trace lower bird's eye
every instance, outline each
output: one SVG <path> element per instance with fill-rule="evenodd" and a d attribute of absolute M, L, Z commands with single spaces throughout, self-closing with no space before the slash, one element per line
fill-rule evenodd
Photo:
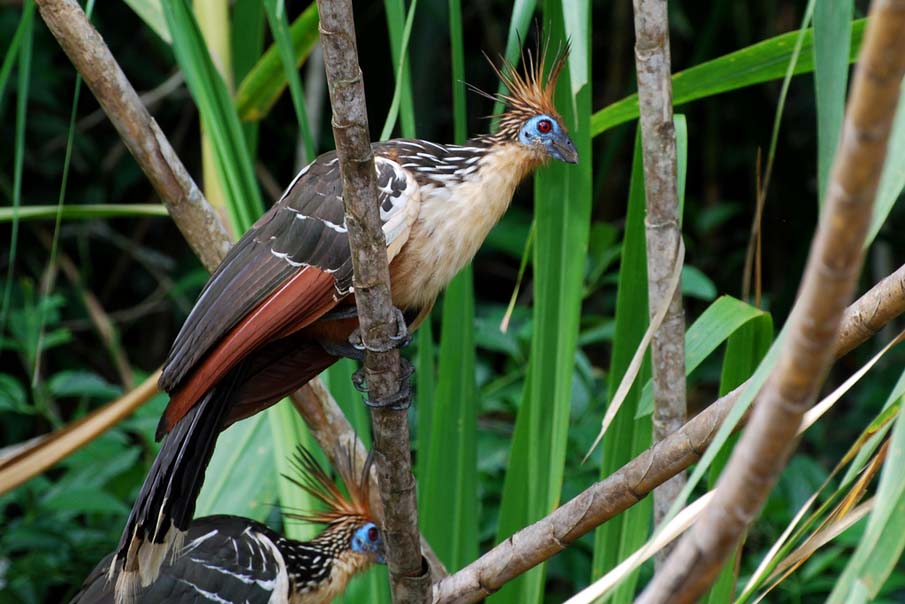
<path fill-rule="evenodd" d="M 377 528 L 373 526 L 369 528 L 367 535 L 369 540 L 373 542 L 377 540 L 378 539 L 379 533 Z"/>
<path fill-rule="evenodd" d="M 552 129 L 552 121 L 545 119 L 538 122 L 537 127 L 539 132 L 544 133 L 549 133 Z"/>

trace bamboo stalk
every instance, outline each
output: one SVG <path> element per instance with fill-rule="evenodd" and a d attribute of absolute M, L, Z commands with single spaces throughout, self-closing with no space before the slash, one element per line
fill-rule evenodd
<path fill-rule="evenodd" d="M 833 347 L 847 303 L 855 287 L 862 265 L 865 239 L 886 154 L 888 140 L 905 70 L 905 0 L 874 0 L 856 73 L 840 143 L 827 192 L 827 202 L 812 248 L 797 301 L 789 319 L 788 332 L 775 367 L 759 396 L 750 420 L 718 482 L 716 496 L 694 527 L 683 537 L 668 560 L 637 600 L 641 604 L 693 602 L 710 586 L 727 554 L 731 552 L 760 510 L 796 443 L 795 435 L 804 413 L 814 400 L 833 359 Z"/>
<path fill-rule="evenodd" d="M 225 2 L 211 2 L 207 0 L 193 0 L 193 8 L 199 28 L 204 39 L 214 65 L 232 95 L 234 90 L 231 47 L 230 42 L 231 23 L 229 17 L 229 5 Z M 225 224 L 234 228 L 229 222 L 225 190 L 217 170 L 213 140 L 208 134 L 203 124 L 199 124 L 201 138 L 203 187 L 205 197 L 216 210 Z"/>
<path fill-rule="evenodd" d="M 373 157 L 369 134 L 363 82 L 358 61 L 352 6 L 350 0 L 318 0 L 321 40 L 333 114 L 332 123 L 343 183 L 343 198 L 354 272 L 353 280 L 361 336 L 366 349 L 364 364 L 369 396 L 376 400 L 387 399 L 399 392 L 401 371 L 399 351 L 390 346 L 391 338 L 396 332 L 395 310 L 391 302 L 386 243 L 379 218 Z M 430 591 L 429 567 L 421 554 L 418 527 L 415 481 L 411 471 L 410 442 L 407 414 L 404 409 L 380 407 L 373 409 L 374 452 L 384 513 L 383 531 L 387 546 L 387 559 L 394 602 L 398 604 L 427 602 Z"/>
<path fill-rule="evenodd" d="M 685 342 L 685 324 L 680 285 L 671 291 L 672 276 L 681 270 L 677 254 L 681 238 L 678 207 L 676 141 L 673 119 L 669 32 L 666 0 L 634 0 L 635 50 L 646 202 L 645 228 L 647 257 L 649 314 L 652 321 L 665 304 L 669 306 L 662 323 L 655 329 L 651 344 L 653 371 L 654 410 L 652 419 L 654 442 L 660 441 L 680 428 L 686 420 Z M 654 521 L 658 526 L 687 481 L 683 472 L 679 473 L 654 491 Z M 670 551 L 668 546 L 656 555 L 658 565 Z"/>
<path fill-rule="evenodd" d="M 639 455 L 609 476 L 593 485 L 543 519 L 519 531 L 461 570 L 435 583 L 433 593 L 433 604 L 477 602 L 498 590 L 507 582 L 557 554 L 578 538 L 626 510 L 651 492 L 654 488 L 699 460 L 746 386 L 746 382 L 710 405 L 678 430 Z M 877 284 L 846 309 L 842 327 L 836 341 L 835 356 L 839 357 L 863 343 L 885 326 L 891 320 L 905 312 L 905 264 Z"/>

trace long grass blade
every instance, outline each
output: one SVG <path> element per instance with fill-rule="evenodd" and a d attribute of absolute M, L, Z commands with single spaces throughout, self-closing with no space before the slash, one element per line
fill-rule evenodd
<path fill-rule="evenodd" d="M 474 298 L 472 273 L 469 266 L 455 277 L 444 293 L 437 384 L 432 401 L 425 401 L 431 408 L 432 421 L 424 473 L 419 475 L 424 495 L 420 503 L 422 529 L 438 555 L 448 568 L 457 569 L 476 558 L 478 553 L 478 530 L 477 415 L 476 354 L 474 336 Z M 464 48 L 460 0 L 451 0 L 449 4 L 454 122 L 456 143 L 465 142 L 467 119 L 465 108 L 464 69 Z"/>
<path fill-rule="evenodd" d="M 280 55 L 281 62 L 289 85 L 291 97 L 304 147 L 307 161 L 312 161 L 316 155 L 316 147 L 312 137 L 311 130 L 306 109 L 306 102 L 301 80 L 295 64 L 291 37 L 286 13 L 284 0 L 265 0 L 264 3 L 270 28 Z"/>
<path fill-rule="evenodd" d="M 161 204 L 87 204 L 62 206 L 58 205 L 26 205 L 19 208 L 0 208 L 0 223 L 10 222 L 17 216 L 19 221 L 44 220 L 56 219 L 58 214 L 62 220 L 96 219 L 109 218 L 167 217 L 168 213 L 165 207 Z"/>
<path fill-rule="evenodd" d="M 613 400 L 648 326 L 648 313 L 645 234 L 644 227 L 645 199 L 643 168 L 639 129 L 635 139 L 629 194 L 617 287 L 613 346 L 608 378 L 608 400 Z M 609 476 L 637 453 L 650 445 L 652 430 L 649 416 L 635 419 L 642 384 L 650 375 L 650 361 L 647 353 L 640 377 L 625 398 L 621 410 L 614 416 L 611 428 L 602 441 L 601 477 Z M 646 538 L 651 516 L 651 499 L 646 498 L 623 514 L 598 528 L 595 532 L 592 578 L 600 577 L 615 568 L 628 553 L 637 549 Z M 638 574 L 633 574 L 617 592 L 613 601 L 622 603 L 631 601 Z"/>
<path fill-rule="evenodd" d="M 449 569 L 458 569 L 477 557 L 478 534 L 477 449 L 477 401 L 475 377 L 475 352 L 473 323 L 474 311 L 474 297 L 470 270 L 466 269 L 447 288 L 444 301 L 437 384 L 432 411 L 433 420 L 429 445 L 427 474 L 419 477 L 424 483 L 424 497 L 420 505 L 425 522 L 422 529 L 437 553 Z M 470 317 L 471 324 L 462 323 Z"/>
<path fill-rule="evenodd" d="M 243 121 L 258 121 L 265 117 L 281 95 L 287 84 L 286 73 L 282 65 L 279 49 L 275 43 L 268 49 L 257 63 L 239 84 L 235 100 L 236 110 Z M 319 22 L 316 3 L 312 1 L 307 9 L 295 20 L 290 28 L 290 34 L 295 52 L 295 63 L 296 70 L 308 57 L 319 39 L 318 26 Z"/>
<path fill-rule="evenodd" d="M 814 16 L 814 77 L 817 111 L 818 161 L 818 180 L 819 200 L 821 205 L 842 127 L 848 78 L 848 50 L 850 46 L 853 0 L 824 0 L 816 4 Z"/>
<path fill-rule="evenodd" d="M 232 32 L 241 31 L 242 35 L 235 35 L 231 37 L 232 49 L 233 81 L 242 82 L 261 58 L 264 41 L 264 31 L 265 13 L 263 3 L 259 0 L 235 0 L 232 11 Z M 250 155 L 255 158 L 258 142 L 258 122 L 243 122 L 242 127 Z"/>
<path fill-rule="evenodd" d="M 26 2 L 23 7 L 22 16 L 5 54 L 0 70 L 0 115 L 2 115 L 3 109 L 3 101 L 7 83 L 14 64 L 19 57 L 19 51 L 23 39 L 26 35 L 30 35 L 35 6 L 33 2 Z"/>
<path fill-rule="evenodd" d="M 677 73 L 673 77 L 673 104 L 678 105 L 784 77 L 791 58 L 794 53 L 799 30 L 777 36 Z M 596 136 L 618 125 L 638 118 L 637 94 L 633 94 L 594 113 L 591 120 L 592 135 Z M 813 49 L 813 29 L 806 29 L 801 42 L 800 59 L 795 65 L 793 75 L 808 73 L 814 70 Z M 854 61 L 860 48 L 866 19 L 851 21 L 851 44 L 848 55 L 849 64 Z"/>
<path fill-rule="evenodd" d="M 199 109 L 205 131 L 209 133 L 214 147 L 217 171 L 223 186 L 231 221 L 237 233 L 244 232 L 263 211 L 263 205 L 253 170 L 253 166 L 237 116 L 223 80 L 215 68 L 194 18 L 185 0 L 163 3 L 164 11 L 173 40 L 173 48 L 178 62 L 185 75 L 188 87 Z"/>
<path fill-rule="evenodd" d="M 5 332 L 7 315 L 12 292 L 13 276 L 17 254 L 19 225 L 18 214 L 21 204 L 22 183 L 25 148 L 25 130 L 31 71 L 33 32 L 34 0 L 25 0 L 22 21 L 24 25 L 18 56 L 19 61 L 17 106 L 16 115 L 14 150 L 12 228 L 9 251 L 9 264 L 7 270 L 6 283 L 0 307 L 0 335 Z"/>
<path fill-rule="evenodd" d="M 535 211 L 537 230 L 533 261 L 535 280 L 534 333 L 523 401 L 518 416 L 502 498 L 498 535 L 500 541 L 516 530 L 548 513 L 559 501 L 565 463 L 572 381 L 576 355 L 583 284 L 583 272 L 590 230 L 591 172 L 592 159 L 588 122 L 590 111 L 590 86 L 585 86 L 575 95 L 571 94 L 571 78 L 586 78 L 587 74 L 571 74 L 572 66 L 562 72 L 556 100 L 569 130 L 574 134 L 580 160 L 578 167 L 554 163 L 539 171 L 535 179 Z M 542 601 L 544 570 L 542 565 L 506 586 L 489 601 L 529 603 Z M 547 32 L 553 40 L 563 40 L 568 36 L 562 2 L 549 0 L 544 4 Z M 575 44 L 573 52 L 586 54 L 590 65 L 589 44 Z M 579 19 L 590 20 L 590 4 L 583 3 Z"/>
<path fill-rule="evenodd" d="M 522 43 L 526 39 L 531 20 L 535 13 L 537 0 L 515 0 L 510 19 L 504 58 L 513 65 L 517 64 L 519 53 L 522 47 Z M 491 115 L 500 115 L 504 108 L 502 102 L 495 102 Z M 501 82 L 498 87 L 498 93 L 506 92 L 505 88 Z M 490 130 L 495 130 L 499 120 L 495 118 Z"/>
<path fill-rule="evenodd" d="M 74 138 L 78 105 L 82 82 L 82 76 L 77 74 L 76 79 L 68 131 L 57 209 L 54 224 L 50 253 L 48 260 L 48 267 L 55 267 L 58 252 L 59 234 L 62 222 L 62 215 L 64 207 Z M 46 302 L 39 305 L 39 316 L 38 339 L 36 361 L 32 371 L 32 388 L 37 387 L 40 371 L 41 350 L 44 342 L 47 306 Z M 86 6 L 86 14 L 90 20 L 94 8 L 95 0 L 89 0 Z M 46 299 L 49 295 L 49 291 L 43 290 L 42 297 Z M 45 287 L 49 287 L 50 283 L 46 282 Z"/>
<path fill-rule="evenodd" d="M 400 104 L 399 115 L 401 123 L 401 130 L 404 137 L 415 137 L 414 104 L 411 91 L 411 72 L 408 55 L 407 44 L 404 40 L 406 16 L 404 0 L 385 0 L 384 4 L 388 30 L 390 38 L 391 59 L 396 72 L 401 65 L 402 71 L 401 77 Z"/>
<path fill-rule="evenodd" d="M 399 113 L 403 89 L 406 81 L 404 77 L 405 67 L 407 63 L 408 47 L 412 26 L 417 5 L 417 0 L 412 0 L 402 32 L 401 45 L 398 50 L 399 64 L 396 66 L 394 71 L 396 83 L 390 109 L 381 132 L 380 140 L 385 140 L 389 139 L 394 129 Z"/>
<path fill-rule="evenodd" d="M 723 396 L 741 384 L 753 373 L 768 350 L 773 337 L 773 318 L 767 313 L 762 313 L 743 325 L 728 338 L 723 360 L 719 393 Z M 709 592 L 707 599 L 708 604 L 722 604 L 732 601 L 736 587 L 737 576 L 736 571 L 736 563 L 741 551 L 740 545 L 735 554 L 727 560 L 717 580 Z M 711 489 L 714 487 L 723 468 L 728 460 L 731 447 L 726 447 L 717 457 L 710 469 L 708 481 Z"/>
<path fill-rule="evenodd" d="M 202 0 L 193 0 L 194 15 L 205 44 L 205 51 L 210 55 L 212 64 L 223 81 L 228 92 L 233 89 L 231 46 L 229 42 L 230 34 L 229 6 L 225 3 L 209 2 Z M 215 143 L 209 132 L 202 114 L 200 133 L 201 137 L 203 193 L 212 206 L 223 215 L 227 205 L 223 179 L 218 171 Z M 232 220 L 233 229 L 237 228 Z"/>

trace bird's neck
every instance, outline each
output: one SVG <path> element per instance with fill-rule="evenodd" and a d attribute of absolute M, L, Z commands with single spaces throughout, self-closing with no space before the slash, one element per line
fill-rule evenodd
<path fill-rule="evenodd" d="M 352 551 L 348 546 L 350 536 L 346 527 L 330 526 L 311 541 L 303 542 L 286 540 L 283 544 L 283 554 L 289 563 L 289 574 L 293 587 L 291 591 L 290 604 L 328 604 L 335 597 L 343 593 L 350 579 L 373 563 L 373 556 L 364 553 Z"/>
<path fill-rule="evenodd" d="M 542 162 L 536 153 L 517 143 L 504 142 L 484 143 L 488 139 L 479 138 L 460 148 L 480 148 L 480 155 L 473 163 L 474 169 L 452 182 L 439 182 L 434 179 L 421 182 L 421 207 L 409 240 L 391 267 L 393 301 L 399 307 L 405 309 L 422 308 L 432 302 L 439 293 L 464 266 L 469 263 L 492 228 L 507 210 L 517 185 Z M 455 153 L 455 147 L 450 147 L 450 153 Z"/>

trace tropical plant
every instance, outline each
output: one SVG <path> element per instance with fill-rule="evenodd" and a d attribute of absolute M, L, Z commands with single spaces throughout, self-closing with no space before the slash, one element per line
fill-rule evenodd
<path fill-rule="evenodd" d="M 355 5 L 358 42 L 374 139 L 403 136 L 459 142 L 492 126 L 490 103 L 466 92 L 464 81 L 491 92 L 499 86 L 480 51 L 518 61 L 520 47 L 539 35 L 571 41 L 572 54 L 556 98 L 582 158 L 578 167 L 549 165 L 523 188 L 471 267 L 456 278 L 407 352 L 417 366 L 417 394 L 411 417 L 421 531 L 451 573 L 621 468 L 651 446 L 652 364 L 638 349 L 650 322 L 644 222 L 645 185 L 633 62 L 631 5 L 558 0 L 477 3 L 388 0 Z M 45 26 L 32 0 L 0 6 L 0 141 L 0 222 L 7 242 L 0 292 L 0 602 L 65 602 L 100 558 L 114 547 L 132 500 L 156 451 L 153 434 L 165 397 L 150 395 L 154 374 L 207 275 Z M 685 348 L 690 415 L 747 381 L 766 377 L 796 294 L 841 131 L 849 74 L 865 34 L 865 13 L 850 0 L 696 4 L 672 1 L 670 16 L 679 194 L 686 251 L 680 279 L 688 327 Z M 315 4 L 244 0 L 229 3 L 129 0 L 85 6 L 130 80 L 233 234 L 245 230 L 308 160 L 333 147 Z M 903 452 L 901 350 L 883 348 L 896 335 L 877 323 L 878 335 L 834 367 L 828 383 L 842 388 L 836 406 L 808 430 L 748 537 L 707 597 L 709 603 L 771 601 L 899 601 L 903 595 L 901 488 L 894 477 Z M 241 513 L 304 539 L 306 527 L 283 520 L 283 512 L 313 505 L 283 477 L 297 442 L 313 449 L 314 439 L 291 404 L 282 403 L 221 435 L 197 513 Z M 632 602 L 653 575 L 653 561 L 622 564 L 654 535 L 649 496 L 490 596 L 491 602 L 560 602 L 605 576 L 607 602 Z M 877 197 L 861 291 L 893 272 L 903 256 L 898 201 L 905 183 L 905 111 L 890 129 L 890 149 Z M 110 402 L 142 388 L 144 405 L 49 468 L 29 452 L 53 450 L 58 436 Z M 355 365 L 344 360 L 322 376 L 363 441 L 370 442 L 368 415 L 349 379 Z M 353 583 L 345 601 L 390 602 L 384 567 Z M 735 441 L 726 430 L 692 476 L 713 485 Z M 586 458 L 615 399 L 623 399 L 598 447 Z M 620 388 L 636 357 L 634 386 Z M 845 382 L 864 367 L 871 379 Z"/>

